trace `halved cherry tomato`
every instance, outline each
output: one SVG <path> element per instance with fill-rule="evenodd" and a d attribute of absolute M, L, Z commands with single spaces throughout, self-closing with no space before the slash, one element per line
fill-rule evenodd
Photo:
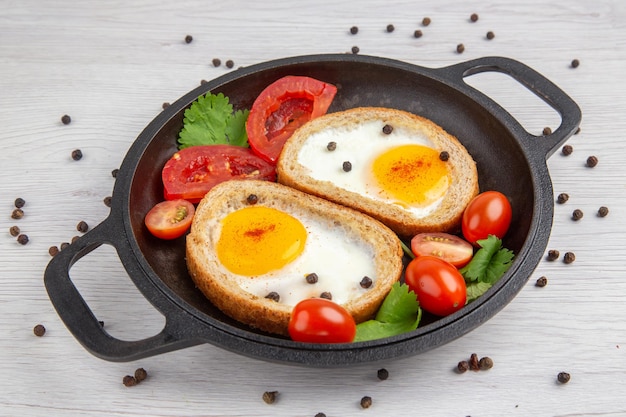
<path fill-rule="evenodd" d="M 432 256 L 421 256 L 412 260 L 408 265 L 405 274 L 405 281 L 409 288 L 416 293 L 421 308 L 433 314 L 440 316 L 446 316 L 462 308 L 466 304 L 467 291 L 464 279 L 456 267 L 440 258 Z"/>
<path fill-rule="evenodd" d="M 231 145 L 208 145 L 206 146 L 194 146 L 183 149 L 175 153 L 166 163 L 162 171 L 162 178 L 164 186 L 164 195 L 166 200 L 185 199 L 193 203 L 198 203 L 212 187 L 226 180 L 254 179 L 276 181 L 275 167 L 255 155 L 250 149 Z"/>
<path fill-rule="evenodd" d="M 293 309 L 288 327 L 289 334 L 294 341 L 313 343 L 348 343 L 353 341 L 356 334 L 356 325 L 353 318 L 346 309 L 333 301 L 321 298 L 311 298 L 300 301 Z"/>
<path fill-rule="evenodd" d="M 296 129 L 308 121 L 326 113 L 337 91 L 335 86 L 309 77 L 301 76 L 285 76 L 272 83 L 261 92 L 252 105 L 246 124 L 246 129 L 250 146 L 255 153 L 266 161 L 275 164 L 282 150 L 284 144 Z"/>
<path fill-rule="evenodd" d="M 416 257 L 429 255 L 438 257 L 450 263 L 458 268 L 465 266 L 471 259 L 473 255 L 473 248 L 471 244 L 457 236 L 441 232 L 433 232 L 431 233 L 421 233 L 413 237 L 411 241 L 411 250 Z"/>
<path fill-rule="evenodd" d="M 146 214 L 145 223 L 149 231 L 155 236 L 162 239 L 174 239 L 180 237 L 190 228 L 195 211 L 194 205 L 187 200 L 180 199 L 176 200 L 169 200 L 158 203 Z"/>
<path fill-rule="evenodd" d="M 478 240 L 486 239 L 489 235 L 493 235 L 501 239 L 507 232 L 511 222 L 512 216 L 512 208 L 506 196 L 498 191 L 486 191 L 476 196 L 469 204 L 465 210 L 462 219 L 462 232 L 464 237 L 472 244 L 476 247 Z"/>

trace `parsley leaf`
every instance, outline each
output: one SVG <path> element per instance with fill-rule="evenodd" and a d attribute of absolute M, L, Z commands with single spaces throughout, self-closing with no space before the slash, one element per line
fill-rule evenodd
<path fill-rule="evenodd" d="M 227 144 L 248 147 L 245 125 L 250 110 L 240 110 L 234 113 L 228 98 L 222 92 L 216 95 L 209 93 L 200 97 L 184 112 L 183 127 L 179 134 L 179 149 L 200 145 Z"/>
<path fill-rule="evenodd" d="M 466 280 L 467 288 L 467 298 L 468 302 L 474 300 L 485 292 L 496 282 L 500 279 L 509 268 L 514 257 L 513 252 L 507 249 L 502 247 L 502 241 L 495 236 L 489 235 L 487 239 L 479 240 L 477 243 L 482 247 L 476 253 L 467 265 L 459 270 Z"/>
<path fill-rule="evenodd" d="M 408 286 L 398 282 L 393 285 L 391 290 L 383 302 L 375 318 L 357 325 L 357 331 L 354 342 L 378 339 L 392 336 L 410 331 L 416 329 L 421 318 L 422 311 L 417 300 L 417 296 L 413 291 L 409 291 Z"/>

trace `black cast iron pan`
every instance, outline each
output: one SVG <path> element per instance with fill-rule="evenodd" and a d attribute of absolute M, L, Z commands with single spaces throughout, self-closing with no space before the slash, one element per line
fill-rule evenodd
<path fill-rule="evenodd" d="M 537 265 L 547 245 L 553 218 L 553 191 L 545 160 L 577 129 L 581 119 L 580 109 L 563 91 L 534 70 L 514 60 L 498 57 L 486 57 L 438 69 L 431 69 L 389 59 L 356 55 L 341 54 L 294 57 L 264 63 L 237 70 L 200 86 L 169 106 L 150 123 L 131 146 L 121 166 L 114 188 L 110 215 L 99 225 L 74 242 L 51 260 L 45 272 L 44 281 L 51 301 L 69 330 L 88 351 L 101 358 L 113 361 L 129 361 L 203 343 L 210 343 L 237 353 L 264 360 L 319 367 L 342 366 L 405 357 L 437 347 L 469 332 L 497 313 L 518 293 Z M 385 106 L 414 112 L 433 120 L 460 140 L 477 162 L 481 190 L 499 190 L 509 197 L 513 208 L 513 221 L 503 244 L 517 254 L 512 267 L 486 294 L 454 314 L 438 320 L 427 320 L 415 331 L 386 339 L 351 344 L 321 345 L 300 343 L 255 331 L 226 317 L 195 288 L 187 272 L 184 257 L 184 237 L 172 242 L 154 239 L 144 226 L 144 216 L 152 206 L 163 199 L 161 168 L 174 152 L 185 109 L 199 96 L 209 91 L 228 95 L 235 108 L 250 108 L 255 98 L 265 86 L 285 75 L 307 75 L 337 85 L 338 92 L 329 112 L 360 106 Z M 70 279 L 69 271 L 75 262 L 104 243 L 114 246 L 129 276 L 141 292 L 167 319 L 161 333 L 140 341 L 122 341 L 111 336 L 101 326 Z M 529 134 L 505 109 L 463 81 L 466 76 L 487 71 L 501 72 L 508 75 L 532 91 L 560 114 L 562 123 L 554 132 L 545 137 Z"/>

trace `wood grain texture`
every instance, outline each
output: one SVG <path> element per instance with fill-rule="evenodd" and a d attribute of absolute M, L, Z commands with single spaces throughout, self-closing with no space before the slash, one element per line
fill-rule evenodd
<path fill-rule="evenodd" d="M 416 416 L 626 416 L 626 277 L 626 169 L 624 165 L 626 114 L 626 3 L 612 0 L 527 1 L 493 0 L 477 2 L 446 0 L 435 2 L 340 2 L 324 0 L 301 5 L 282 0 L 260 2 L 138 1 L 83 2 L 26 0 L 20 2 L 0 1 L 0 171 L 2 179 L 0 228 L 6 232 L 0 242 L 0 416 L 313 416 L 320 411 L 329 416 L 381 415 Z M 90 356 L 66 330 L 49 301 L 42 280 L 50 246 L 71 240 L 81 219 L 93 227 L 109 215 L 103 199 L 113 191 L 112 174 L 139 133 L 161 110 L 162 102 L 172 102 L 201 83 L 231 71 L 211 64 L 212 58 L 232 59 L 237 67 L 294 55 L 349 52 L 356 45 L 362 54 L 389 57 L 428 67 L 440 67 L 483 56 L 502 55 L 525 62 L 564 89 L 583 109 L 582 131 L 568 141 L 575 151 L 567 157 L 558 150 L 547 160 L 556 193 L 567 192 L 571 200 L 556 207 L 549 248 L 576 253 L 574 264 L 542 261 L 518 296 L 496 316 L 472 332 L 444 346 L 419 356 L 343 369 L 312 369 L 272 364 L 243 357 L 208 344 L 134 362 L 113 364 Z M 113 249 L 104 246 L 72 267 L 72 277 L 96 314 L 112 334 L 123 339 L 147 337 L 160 331 L 165 319 L 134 289 Z M 533 134 L 560 122 L 553 112 L 513 82 L 469 77 L 466 82 L 488 91 Z M 472 353 L 493 358 L 495 365 L 489 372 L 454 373 L 455 365 Z M 125 388 L 120 381 L 140 366 L 148 370 L 149 378 L 136 387 Z M 9 218 L 17 196 L 26 199 L 25 217 L 17 221 Z M 7 230 L 17 224 L 31 239 L 26 246 L 19 245 Z M 265 405 L 260 396 L 269 389 L 281 392 L 275 405 Z M 373 398 L 373 408 L 363 411 L 358 403 L 365 394 Z M 563 370 L 572 374 L 569 384 L 557 384 L 556 375 Z M 375 373 L 380 366 L 389 369 L 390 379 L 379 382 Z M 32 330 L 39 322 L 47 328 L 45 336 L 37 339 Z M 600 159 L 595 169 L 584 166 L 590 154 Z M 585 212 L 582 221 L 570 220 L 575 207 Z M 594 214 L 602 204 L 611 211 L 604 219 Z M 533 286 L 540 275 L 549 278 L 546 288 Z M 85 158 L 74 162 L 69 155 L 78 147 Z M 64 113 L 73 117 L 70 126 L 60 123 Z M 426 15 L 433 20 L 427 28 L 420 23 Z M 473 12 L 480 14 L 477 23 L 468 21 Z M 352 25 L 360 27 L 357 36 L 348 32 Z M 572 59 L 580 59 L 579 68 L 570 68 Z M 461 55 L 455 51 L 459 42 L 466 47 Z M 494 31 L 495 39 L 486 40 L 486 31 Z M 420 39 L 412 37 L 417 28 L 424 33 Z M 193 35 L 193 43 L 185 44 L 185 35 Z M 395 25 L 392 34 L 385 31 L 387 24 Z"/>

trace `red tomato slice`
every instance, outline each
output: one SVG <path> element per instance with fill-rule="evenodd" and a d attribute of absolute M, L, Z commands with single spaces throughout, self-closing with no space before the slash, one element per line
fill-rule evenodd
<path fill-rule="evenodd" d="M 293 309 L 289 323 L 288 330 L 291 338 L 295 341 L 311 343 L 348 343 L 353 341 L 356 334 L 356 325 L 354 320 L 347 310 L 333 301 L 321 298 L 311 298 L 300 301 Z"/>
<path fill-rule="evenodd" d="M 166 163 L 162 171 L 165 199 L 169 200 L 178 199 L 186 199 L 193 203 L 198 203 L 210 189 L 223 181 L 230 180 L 254 179 L 276 181 L 275 167 L 255 155 L 250 149 L 231 145 L 208 145 L 206 146 L 194 146 L 178 151 Z"/>
<path fill-rule="evenodd" d="M 440 258 L 432 256 L 422 256 L 412 260 L 408 265 L 405 274 L 405 281 L 409 288 L 416 293 L 420 306 L 426 311 L 439 316 L 446 316 L 462 308 L 466 304 L 467 291 L 464 279 L 456 267 Z"/>
<path fill-rule="evenodd" d="M 501 239 L 507 232 L 511 222 L 512 216 L 512 208 L 506 196 L 498 191 L 485 191 L 474 198 L 468 205 L 464 212 L 462 219 L 462 232 L 464 237 L 471 243 L 476 246 L 478 240 L 486 239 L 489 235 L 493 235 Z"/>
<path fill-rule="evenodd" d="M 161 202 L 155 205 L 147 214 L 145 218 L 145 223 L 149 231 L 155 236 L 162 239 L 174 239 L 180 237 L 190 228 L 195 211 L 194 205 L 187 200 L 180 199 L 176 200 L 170 200 Z"/>
<path fill-rule="evenodd" d="M 285 76 L 271 84 L 262 91 L 254 102 L 247 120 L 246 129 L 251 149 L 259 156 L 270 163 L 275 164 L 282 150 L 284 144 L 296 129 L 310 120 L 326 113 L 337 91 L 335 86 L 309 77 L 301 76 Z"/>
<path fill-rule="evenodd" d="M 458 268 L 465 266 L 471 259 L 473 255 L 473 246 L 468 242 L 454 235 L 441 232 L 434 232 L 432 233 L 422 233 L 413 237 L 411 241 L 411 250 L 416 257 L 429 255 L 438 257 L 450 263 Z"/>

